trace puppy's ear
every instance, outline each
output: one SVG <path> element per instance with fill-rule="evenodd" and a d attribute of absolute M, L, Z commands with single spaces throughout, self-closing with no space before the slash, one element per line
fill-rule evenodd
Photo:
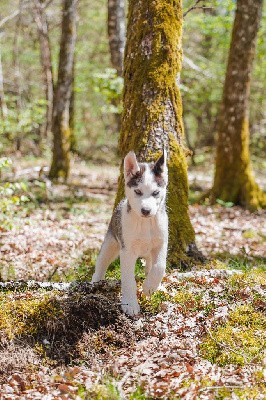
<path fill-rule="evenodd" d="M 130 151 L 126 156 L 124 160 L 124 173 L 125 179 L 130 177 L 134 175 L 141 170 L 140 169 L 134 151 Z"/>
<path fill-rule="evenodd" d="M 154 167 L 153 168 L 154 173 L 156 176 L 161 175 L 167 172 L 167 154 L 165 150 L 163 150 L 163 154 L 159 157 L 155 163 Z"/>

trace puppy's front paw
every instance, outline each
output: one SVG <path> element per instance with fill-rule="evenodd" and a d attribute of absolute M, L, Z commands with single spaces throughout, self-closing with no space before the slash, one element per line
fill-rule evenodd
<path fill-rule="evenodd" d="M 155 291 L 156 291 L 159 286 L 159 283 L 152 282 L 147 279 L 145 279 L 143 283 L 143 294 L 146 296 L 151 296 L 151 294 Z"/>
<path fill-rule="evenodd" d="M 103 278 L 98 275 L 95 273 L 93 275 L 90 283 L 95 283 L 100 282 Z"/>
<path fill-rule="evenodd" d="M 140 307 L 137 301 L 135 302 L 124 300 L 122 300 L 122 306 L 121 304 L 122 311 L 126 314 L 130 316 L 132 316 L 136 315 L 140 313 Z"/>

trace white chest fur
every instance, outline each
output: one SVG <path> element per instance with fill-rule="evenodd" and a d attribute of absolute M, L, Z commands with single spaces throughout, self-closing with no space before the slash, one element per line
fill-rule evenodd
<path fill-rule="evenodd" d="M 125 206 L 122 212 L 122 224 L 123 230 L 122 232 L 124 245 L 126 249 L 130 250 L 137 257 L 144 257 L 150 253 L 153 248 L 160 246 L 167 236 L 168 227 L 167 224 L 167 217 L 164 211 L 156 213 L 156 216 L 148 218 L 139 217 L 134 211 L 128 212 Z"/>

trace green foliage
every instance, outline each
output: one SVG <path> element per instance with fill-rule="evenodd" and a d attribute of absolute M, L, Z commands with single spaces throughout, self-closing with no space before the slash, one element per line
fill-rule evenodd
<path fill-rule="evenodd" d="M 25 141 L 26 138 L 26 143 L 24 142 L 22 146 L 23 150 L 26 151 L 30 145 L 30 141 L 35 141 L 36 143 L 40 143 L 40 132 L 41 126 L 44 121 L 45 113 L 46 101 L 42 99 L 33 100 L 32 102 L 28 102 L 18 113 L 17 99 L 16 97 L 12 97 L 7 100 L 8 108 L 8 113 L 6 117 L 0 120 L 0 134 L 1 142 L 7 145 L 10 141 L 14 142 L 18 141 L 16 140 Z M 2 150 L 0 145 L 0 151 Z"/>
<path fill-rule="evenodd" d="M 105 0 L 85 0 L 79 3 L 79 20 L 76 45 L 74 90 L 75 94 L 75 134 L 78 152 L 85 157 L 106 160 L 106 152 L 114 149 L 117 143 L 117 134 L 112 113 L 121 112 L 120 95 L 123 82 L 111 68 L 106 25 L 107 9 Z M 184 60 L 181 75 L 181 89 L 184 107 L 184 115 L 186 130 L 193 148 L 212 145 L 214 141 L 216 115 L 220 102 L 236 1 L 207 0 L 204 5 L 212 9 L 203 11 L 198 9 L 188 13 L 184 19 L 183 35 Z M 5 24 L 2 29 L 1 48 L 5 97 L 9 112 L 5 121 L 0 121 L 1 152 L 14 149 L 14 140 L 23 139 L 22 152 L 35 152 L 38 147 L 39 131 L 45 117 L 45 103 L 42 99 L 45 95 L 36 26 L 32 19 L 28 20 L 30 12 L 26 3 L 22 10 L 21 26 L 17 30 L 17 24 L 12 20 Z M 261 156 L 265 147 L 265 130 L 262 123 L 265 119 L 264 94 L 263 89 L 264 77 L 261 71 L 266 70 L 265 45 L 265 20 L 266 16 L 264 12 L 259 35 L 252 81 L 250 106 L 251 112 L 251 143 L 254 156 L 261 157 L 260 166 L 265 168 L 265 162 Z M 56 77 L 60 37 L 61 3 L 50 2 L 46 9 L 49 26 L 49 31 L 52 54 L 53 73 Z M 17 7 L 16 0 L 3 0 L 1 4 L 1 12 L 4 17 Z M 17 57 L 18 69 L 14 68 L 14 36 L 20 51 Z M 183 0 L 184 12 L 195 3 L 191 0 Z M 43 138 L 42 146 L 50 152 L 50 139 Z M 16 101 L 20 106 L 16 108 Z"/>
<path fill-rule="evenodd" d="M 103 71 L 94 73 L 93 78 L 94 88 L 95 92 L 101 94 L 107 103 L 102 107 L 102 112 L 107 113 L 121 113 L 122 109 L 121 97 L 123 88 L 123 78 L 119 77 L 115 69 L 111 68 L 107 68 Z"/>
<path fill-rule="evenodd" d="M 135 391 L 131 393 L 129 397 L 129 400 L 152 400 L 152 398 L 151 397 L 146 395 L 145 392 L 144 388 L 141 386 L 139 386 L 134 390 Z"/>
<path fill-rule="evenodd" d="M 142 312 L 146 312 L 154 314 L 158 313 L 161 309 L 161 306 L 164 301 L 168 301 L 172 298 L 166 292 L 159 290 L 155 292 L 149 297 L 142 295 L 139 302 L 141 306 Z"/>
<path fill-rule="evenodd" d="M 217 199 L 216 202 L 222 206 L 226 208 L 230 208 L 234 206 L 234 203 L 229 201 L 224 201 L 220 199 Z"/>
<path fill-rule="evenodd" d="M 81 398 L 85 400 L 89 399 L 96 400 L 122 400 L 122 399 L 116 386 L 114 381 L 110 379 L 106 378 L 104 379 L 103 379 L 101 383 L 95 384 L 92 388 L 88 389 L 86 389 L 82 386 L 80 386 L 78 393 L 78 394 Z"/>
<path fill-rule="evenodd" d="M 251 305 L 242 305 L 235 308 L 235 310 L 231 312 L 227 323 L 211 330 L 209 332 L 200 347 L 202 356 L 206 358 L 213 363 L 217 363 L 220 365 L 232 364 L 243 365 L 250 362 L 255 363 L 260 361 L 263 359 L 266 348 L 266 338 L 265 334 L 266 326 L 266 318 L 264 314 L 255 310 Z"/>
<path fill-rule="evenodd" d="M 7 182 L 0 184 L 0 230 L 7 230 L 12 228 L 13 224 L 13 218 L 15 214 L 16 210 L 16 206 L 22 203 L 29 201 L 29 199 L 25 194 L 27 190 L 27 186 L 23 182 L 19 183 L 18 182 L 14 183 Z M 9 167 L 12 163 L 10 159 L 6 158 L 0 158 L 0 174 L 2 169 Z"/>

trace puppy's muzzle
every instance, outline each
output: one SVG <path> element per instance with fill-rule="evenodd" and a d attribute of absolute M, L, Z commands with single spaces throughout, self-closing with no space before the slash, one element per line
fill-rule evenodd
<path fill-rule="evenodd" d="M 141 212 L 143 216 L 148 217 L 150 215 L 151 211 L 151 209 L 145 208 L 141 208 Z"/>

